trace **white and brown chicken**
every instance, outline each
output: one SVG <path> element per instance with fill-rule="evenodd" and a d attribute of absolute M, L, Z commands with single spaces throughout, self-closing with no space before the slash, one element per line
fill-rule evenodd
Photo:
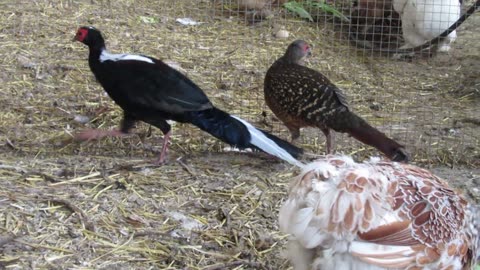
<path fill-rule="evenodd" d="M 413 165 L 382 161 L 377 157 L 363 163 L 356 163 L 348 156 L 328 156 L 305 166 L 302 173 L 292 183 L 287 200 L 281 208 L 279 217 L 280 229 L 290 235 L 287 255 L 296 270 L 316 269 L 357 270 L 402 269 L 416 270 L 420 269 L 439 270 L 473 269 L 477 261 L 478 229 L 478 210 L 444 181 L 426 170 Z"/>

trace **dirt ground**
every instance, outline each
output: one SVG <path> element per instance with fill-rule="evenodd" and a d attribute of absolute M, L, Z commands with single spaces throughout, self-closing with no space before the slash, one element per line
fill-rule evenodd
<path fill-rule="evenodd" d="M 431 169 L 476 202 L 480 199 L 480 114 L 478 110 L 480 103 L 480 16 L 475 15 L 461 27 L 451 52 L 431 59 L 408 62 L 379 57 L 369 58 L 337 40 L 328 40 L 333 30 L 324 25 L 275 18 L 253 26 L 244 24 L 242 18 L 212 15 L 210 1 L 183 0 L 179 1 L 128 0 L 112 1 L 6 1 L 0 2 L 0 106 L 0 269 L 289 269 L 289 265 L 282 255 L 286 236 L 278 231 L 277 214 L 290 180 L 298 173 L 297 169 L 259 153 L 242 153 L 224 150 L 225 146 L 209 136 L 187 125 L 174 124 L 169 162 L 161 167 L 151 166 L 161 146 L 161 132 L 140 123 L 131 137 L 80 144 L 69 142 L 73 133 L 88 127 L 114 128 L 121 119 L 121 113 L 95 81 L 87 65 L 88 50 L 81 44 L 71 41 L 79 25 L 94 25 L 105 33 L 108 48 L 113 52 L 142 53 L 178 63 L 191 78 L 203 88 L 215 104 L 285 138 L 289 135 L 264 106 L 262 89 L 263 77 L 267 68 L 293 39 L 302 38 L 314 44 L 314 56 L 307 65 L 320 70 L 345 91 L 353 109 L 384 132 L 405 144 L 415 164 Z M 337 150 L 361 160 L 378 153 L 339 133 Z M 304 130 L 301 145 L 310 153 L 323 154 L 324 139 L 318 130 Z M 279 24 L 284 25 L 291 35 L 289 39 L 275 39 L 272 28 Z M 193 27 L 182 26 L 174 20 L 183 17 L 191 17 L 205 24 Z"/>

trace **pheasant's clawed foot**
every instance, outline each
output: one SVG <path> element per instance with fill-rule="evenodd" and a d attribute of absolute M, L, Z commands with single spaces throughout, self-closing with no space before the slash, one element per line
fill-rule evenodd
<path fill-rule="evenodd" d="M 96 140 L 100 139 L 104 137 L 119 137 L 127 135 L 127 133 L 124 133 L 117 129 L 111 130 L 90 129 L 88 129 L 80 132 L 74 135 L 74 140 L 77 141 L 87 141 Z"/>

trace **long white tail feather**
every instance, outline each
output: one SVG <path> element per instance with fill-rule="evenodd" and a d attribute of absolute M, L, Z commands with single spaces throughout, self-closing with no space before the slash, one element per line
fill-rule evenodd
<path fill-rule="evenodd" d="M 280 147 L 273 141 L 264 135 L 261 131 L 257 129 L 249 123 L 242 119 L 236 116 L 232 115 L 231 116 L 241 122 L 246 126 L 249 131 L 251 135 L 251 141 L 250 143 L 258 147 L 267 153 L 275 156 L 283 160 L 284 160 L 293 165 L 303 168 L 304 164 L 299 161 L 289 154 L 287 151 Z"/>

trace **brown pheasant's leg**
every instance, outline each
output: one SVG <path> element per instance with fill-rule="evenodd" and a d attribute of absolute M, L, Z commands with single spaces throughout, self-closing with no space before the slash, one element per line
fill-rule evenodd
<path fill-rule="evenodd" d="M 159 157 L 155 163 L 157 165 L 163 164 L 165 162 L 167 150 L 168 150 L 168 145 L 170 138 L 170 136 L 171 132 L 169 131 L 164 135 L 164 139 L 162 149 Z"/>
<path fill-rule="evenodd" d="M 328 147 L 330 150 L 329 149 L 329 153 L 332 154 L 335 152 L 335 132 L 330 131 L 329 134 L 330 135 L 326 138 L 328 138 L 330 143 L 328 146 Z"/>
<path fill-rule="evenodd" d="M 326 154 L 332 154 L 334 150 L 334 140 L 335 140 L 333 132 L 330 132 L 330 129 L 325 127 L 320 127 L 321 131 L 325 134 L 326 138 Z"/>
<path fill-rule="evenodd" d="M 291 134 L 291 143 L 293 143 L 299 138 L 300 134 L 300 129 L 298 127 L 288 126 L 287 127 L 289 130 Z"/>

